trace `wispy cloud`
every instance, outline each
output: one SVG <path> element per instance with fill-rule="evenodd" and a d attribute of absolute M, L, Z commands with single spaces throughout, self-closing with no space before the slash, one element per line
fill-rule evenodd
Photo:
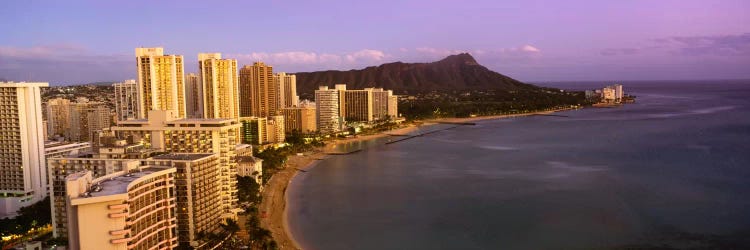
<path fill-rule="evenodd" d="M 370 49 L 363 49 L 355 52 L 338 54 L 332 53 L 323 53 L 300 51 L 276 52 L 259 52 L 231 54 L 226 55 L 227 58 L 236 58 L 240 63 L 249 64 L 256 61 L 262 61 L 272 65 L 277 65 L 283 68 L 324 69 L 370 65 L 374 63 L 383 63 L 390 56 L 383 51 Z"/>
<path fill-rule="evenodd" d="M 668 53 L 672 55 L 691 56 L 750 56 L 750 33 L 742 33 L 744 34 L 701 36 L 677 36 L 653 39 L 649 41 L 646 45 L 641 47 L 619 48 L 608 48 L 600 51 L 600 55 L 607 56 L 625 56 L 641 54 L 653 54 Z"/>
<path fill-rule="evenodd" d="M 83 46 L 74 44 L 60 43 L 26 47 L 0 46 L 0 77 L 11 80 L 61 82 L 69 83 L 114 80 L 120 80 L 135 74 L 131 72 L 127 72 L 125 68 L 132 67 L 133 61 L 131 56 L 119 54 L 101 54 L 93 53 Z"/>

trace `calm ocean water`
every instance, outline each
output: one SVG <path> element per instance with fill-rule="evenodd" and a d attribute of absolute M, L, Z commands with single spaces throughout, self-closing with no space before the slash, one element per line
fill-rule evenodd
<path fill-rule="evenodd" d="M 538 116 L 480 122 L 477 126 L 464 126 L 389 145 L 383 145 L 384 140 L 365 142 L 366 150 L 352 155 L 331 157 L 294 179 L 289 189 L 289 220 L 294 238 L 308 249 L 576 249 L 666 246 L 684 248 L 704 246 L 710 248 L 750 247 L 750 139 L 750 81 L 713 82 L 623 82 L 626 93 L 637 95 L 637 103 L 618 108 L 587 109 L 557 113 L 568 117 Z M 603 83 L 558 83 L 542 85 L 572 89 L 602 87 Z M 445 124 L 424 129 L 440 129 Z"/>

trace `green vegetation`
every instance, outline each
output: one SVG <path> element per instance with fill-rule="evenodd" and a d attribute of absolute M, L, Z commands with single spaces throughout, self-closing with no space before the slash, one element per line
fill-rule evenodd
<path fill-rule="evenodd" d="M 399 103 L 399 110 L 408 120 L 454 117 L 484 116 L 521 113 L 547 110 L 576 105 L 586 105 L 590 104 L 586 99 L 583 92 L 565 92 L 555 89 L 543 89 L 541 90 L 503 91 L 498 90 L 472 91 L 434 92 L 416 95 L 412 98 L 402 99 Z"/>
<path fill-rule="evenodd" d="M 255 207 L 251 207 L 246 210 L 248 217 L 246 223 L 246 227 L 251 240 L 251 244 L 250 245 L 252 249 L 274 250 L 278 249 L 278 245 L 273 239 L 270 231 L 261 227 L 258 213 L 258 209 Z"/>
<path fill-rule="evenodd" d="M 18 216 L 11 219 L 0 219 L 0 236 L 6 236 L 15 234 L 18 235 L 25 235 L 30 229 L 50 224 L 51 220 L 51 209 L 49 196 L 44 199 L 29 206 L 23 207 L 19 210 Z"/>
<path fill-rule="evenodd" d="M 256 183 L 254 178 L 246 176 L 237 176 L 238 185 L 238 198 L 240 203 L 244 203 L 247 202 L 253 204 L 257 204 L 260 202 L 261 198 L 259 190 L 260 190 L 260 184 Z"/>

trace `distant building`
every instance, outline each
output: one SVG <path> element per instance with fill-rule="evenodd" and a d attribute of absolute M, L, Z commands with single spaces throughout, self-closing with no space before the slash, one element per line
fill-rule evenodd
<path fill-rule="evenodd" d="M 260 62 L 255 62 L 252 66 L 246 65 L 240 69 L 239 91 L 240 105 L 240 117 L 266 117 L 276 115 L 279 110 L 279 91 L 278 87 L 273 80 L 273 67 Z"/>
<path fill-rule="evenodd" d="M 65 137 L 69 140 L 79 142 L 90 142 L 93 140 L 95 133 L 111 126 L 111 111 L 106 103 L 98 102 L 91 102 L 84 98 L 78 98 L 76 102 L 70 103 L 69 107 L 70 119 L 70 128 Z"/>
<path fill-rule="evenodd" d="M 70 130 L 70 101 L 66 99 L 60 98 L 55 98 L 47 101 L 46 105 L 47 131 L 47 137 L 52 139 L 57 138 L 65 138 L 68 134 Z"/>
<path fill-rule="evenodd" d="M 288 76 L 285 72 L 281 72 L 274 75 L 274 82 L 278 87 L 279 96 L 278 101 L 279 101 L 278 108 L 293 107 L 298 107 L 299 97 L 297 96 L 296 85 L 296 75 L 289 74 Z"/>
<path fill-rule="evenodd" d="M 68 216 L 68 248 L 73 249 L 175 249 L 178 245 L 178 239 L 174 229 L 178 226 L 175 214 L 176 199 L 172 191 L 175 187 L 175 168 L 139 168 L 132 170 L 119 172 L 98 178 L 93 178 L 91 171 L 74 173 L 68 176 L 65 181 L 66 189 L 66 200 Z"/>
<path fill-rule="evenodd" d="M 313 133 L 317 130 L 316 123 L 316 108 L 313 106 L 307 106 L 303 107 L 288 107 L 282 109 L 282 113 L 284 117 L 285 128 L 285 132 L 288 134 L 296 131 L 304 134 L 308 134 Z"/>
<path fill-rule="evenodd" d="M 164 55 L 164 49 L 160 47 L 155 48 L 136 48 L 135 52 L 137 64 L 138 82 L 139 113 L 139 118 L 148 118 L 149 111 L 154 110 L 174 110 L 179 118 L 186 118 L 185 90 L 184 81 L 184 60 L 182 55 Z"/>
<path fill-rule="evenodd" d="M 619 84 L 614 84 L 607 87 L 610 88 L 614 90 L 614 97 L 617 102 L 621 101 L 624 95 L 623 88 L 623 86 Z"/>
<path fill-rule="evenodd" d="M 139 114 L 138 93 L 138 88 L 137 84 L 135 80 L 127 80 L 120 83 L 113 84 L 115 95 L 114 101 L 115 103 L 115 110 L 116 116 L 118 121 L 122 121 L 132 119 L 137 119 Z"/>
<path fill-rule="evenodd" d="M 203 98 L 204 94 L 201 80 L 199 76 L 193 73 L 186 74 L 186 86 L 185 90 L 186 102 L 186 110 L 188 118 L 203 118 Z"/>
<path fill-rule="evenodd" d="M 602 89 L 602 97 L 604 101 L 610 102 L 614 102 L 616 98 L 615 89 L 607 87 L 606 87 Z"/>
<path fill-rule="evenodd" d="M 204 111 L 203 118 L 222 118 L 237 119 L 240 117 L 239 112 L 237 62 L 235 59 L 222 59 L 220 53 L 198 53 L 200 76 L 202 80 L 203 94 L 203 107 Z"/>
<path fill-rule="evenodd" d="M 340 95 L 339 90 L 334 89 L 330 89 L 326 86 L 322 86 L 317 90 L 315 92 L 316 114 L 316 120 L 317 130 L 321 133 L 326 134 L 335 133 L 341 131 L 343 122 L 340 104 Z"/>
<path fill-rule="evenodd" d="M 0 109 L 0 168 L 0 218 L 13 217 L 17 214 L 18 209 L 32 204 L 43 199 L 46 195 L 47 185 L 47 170 L 45 162 L 44 138 L 41 105 L 41 88 L 48 87 L 48 83 L 0 82 L 0 103 L 5 106 Z"/>

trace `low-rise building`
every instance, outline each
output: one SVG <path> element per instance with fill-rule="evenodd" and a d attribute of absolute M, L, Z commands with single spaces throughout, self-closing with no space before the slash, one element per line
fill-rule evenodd
<path fill-rule="evenodd" d="M 263 160 L 259 158 L 252 156 L 239 156 L 238 159 L 238 176 L 253 177 L 258 185 L 262 185 L 262 164 Z"/>

